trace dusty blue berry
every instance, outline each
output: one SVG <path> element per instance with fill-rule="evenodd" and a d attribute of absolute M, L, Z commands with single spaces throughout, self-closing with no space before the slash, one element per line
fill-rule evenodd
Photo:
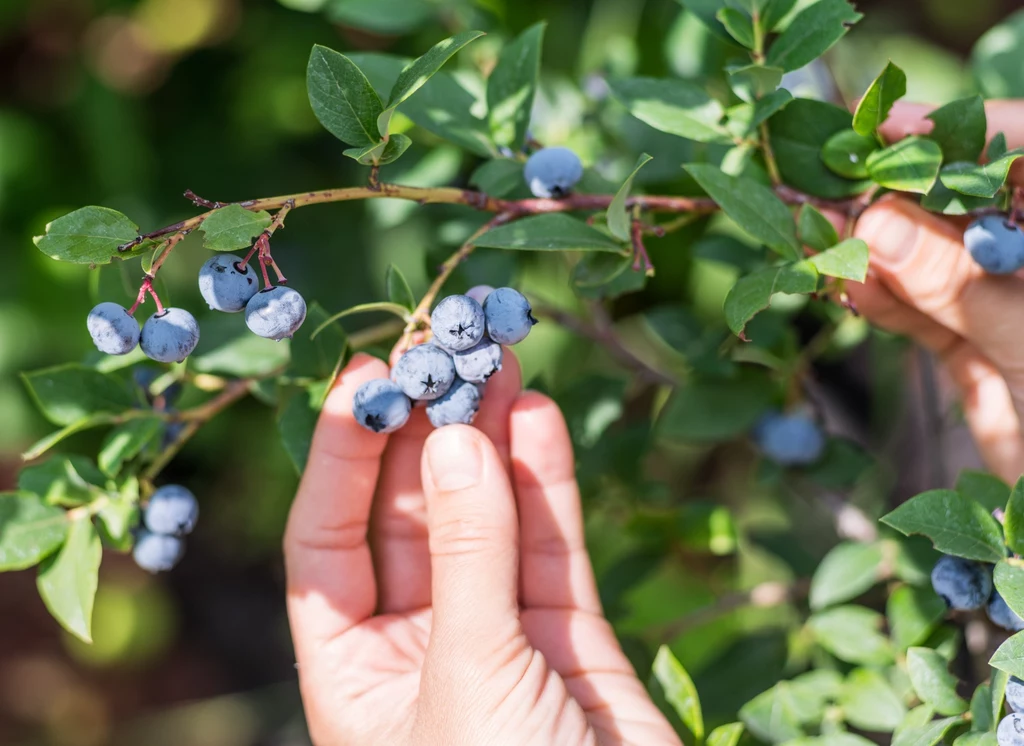
<path fill-rule="evenodd" d="M 803 414 L 793 414 L 773 413 L 763 418 L 754 430 L 753 437 L 758 447 L 767 458 L 783 466 L 804 466 L 812 464 L 820 459 L 825 449 L 826 439 L 817 423 L 811 418 Z"/>
<path fill-rule="evenodd" d="M 971 223 L 964 235 L 964 244 L 974 260 L 987 272 L 993 274 L 1011 274 L 1024 267 L 1024 232 L 1005 216 L 992 215 L 983 217 Z"/>
<path fill-rule="evenodd" d="M 485 339 L 474 347 L 464 351 L 455 353 L 453 356 L 455 371 L 460 378 L 471 383 L 482 384 L 494 374 L 502 369 L 503 349 L 501 345 L 488 339 Z"/>
<path fill-rule="evenodd" d="M 122 355 L 131 352 L 139 344 L 140 332 L 138 321 L 123 307 L 113 302 L 103 302 L 93 308 L 87 316 L 87 328 L 97 349 L 109 355 Z"/>
<path fill-rule="evenodd" d="M 373 379 L 363 384 L 356 392 L 353 402 L 353 415 L 357 422 L 367 429 L 377 433 L 391 433 L 405 425 L 409 418 L 412 404 L 410 400 L 396 383 L 387 379 Z"/>
<path fill-rule="evenodd" d="M 528 159 L 524 169 L 524 177 L 532 193 L 539 198 L 560 198 L 568 195 L 583 176 L 583 167 L 578 155 L 567 147 L 548 147 L 536 152 Z"/>
<path fill-rule="evenodd" d="M 949 608 L 957 610 L 972 610 L 979 609 L 986 604 L 993 591 L 991 568 L 978 562 L 947 555 L 940 558 L 932 570 L 931 581 L 936 594 L 943 599 Z"/>
<path fill-rule="evenodd" d="M 238 256 L 228 253 L 212 256 L 200 269 L 198 283 L 201 294 L 211 309 L 231 313 L 239 312 L 245 309 L 248 302 L 260 289 L 256 271 L 246 266 L 240 269 Z"/>
<path fill-rule="evenodd" d="M 480 304 L 483 305 L 487 296 L 495 289 L 491 286 L 487 285 L 480 285 L 470 288 L 465 294 L 466 296 L 471 298 Z"/>
<path fill-rule="evenodd" d="M 396 363 L 391 372 L 391 378 L 407 396 L 415 400 L 432 400 L 441 397 L 448 391 L 456 377 L 456 370 L 451 354 L 439 346 L 432 344 L 423 344 L 412 348 L 403 354 Z"/>
<path fill-rule="evenodd" d="M 477 385 L 457 378 L 446 395 L 428 403 L 426 409 L 428 418 L 435 428 L 438 428 L 453 424 L 472 424 L 480 406 L 482 394 Z"/>
<path fill-rule="evenodd" d="M 1024 711 L 1024 681 L 1015 676 L 1011 676 L 1007 682 L 1005 692 L 1005 699 L 1007 703 L 1014 711 L 1019 712 Z"/>
<path fill-rule="evenodd" d="M 431 324 L 435 340 L 446 349 L 455 352 L 466 350 L 476 345 L 483 339 L 485 332 L 485 320 L 483 308 L 478 302 L 464 295 L 454 295 L 446 298 L 437 305 L 431 316 Z"/>
<path fill-rule="evenodd" d="M 142 329 L 140 340 L 141 350 L 151 359 L 164 363 L 181 362 L 189 356 L 198 344 L 200 335 L 199 327 L 194 317 L 187 311 L 177 308 L 166 308 L 163 313 L 154 314 L 147 320 Z"/>
<path fill-rule="evenodd" d="M 1002 628 L 1010 631 L 1017 632 L 1024 630 L 1024 620 L 1011 609 L 1001 595 L 995 590 L 992 594 L 986 606 L 986 612 L 990 620 L 996 625 Z"/>
<path fill-rule="evenodd" d="M 184 552 L 184 544 L 181 538 L 175 536 L 153 533 L 143 530 L 138 533 L 133 551 L 133 557 L 137 565 L 151 573 L 155 573 L 170 570 L 179 562 Z"/>
<path fill-rule="evenodd" d="M 291 337 L 301 326 L 305 318 L 307 309 L 304 299 L 296 290 L 282 286 L 277 286 L 257 292 L 247 303 L 245 313 L 246 323 L 252 332 L 262 337 L 278 340 Z"/>
<path fill-rule="evenodd" d="M 164 485 L 153 493 L 143 511 L 143 523 L 149 531 L 159 534 L 180 536 L 190 533 L 194 528 L 198 518 L 199 510 L 198 503 L 192 492 L 180 485 Z"/>
<path fill-rule="evenodd" d="M 1017 713 L 1013 713 L 1006 716 L 999 724 L 997 731 L 997 740 L 998 746 L 1024 746 L 1024 714 Z"/>
<path fill-rule="evenodd" d="M 522 341 L 528 336 L 534 325 L 538 323 L 532 314 L 532 308 L 527 298 L 513 288 L 503 287 L 495 290 L 488 295 L 484 304 L 484 309 L 488 338 L 502 345 L 513 345 Z"/>

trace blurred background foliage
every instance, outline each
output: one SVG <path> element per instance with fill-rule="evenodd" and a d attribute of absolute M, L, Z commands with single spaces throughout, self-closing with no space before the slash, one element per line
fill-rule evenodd
<path fill-rule="evenodd" d="M 31 245 L 48 220 L 83 204 L 120 208 L 146 230 L 195 214 L 181 194 L 186 187 L 210 199 L 232 200 L 359 183 L 366 174 L 315 121 L 306 99 L 305 67 L 310 45 L 415 56 L 458 29 L 481 28 L 490 33 L 452 63 L 471 90 L 503 41 L 541 18 L 549 21 L 532 135 L 545 144 L 570 144 L 591 168 L 591 190 L 622 179 L 641 150 L 656 156 L 640 177 L 650 191 L 686 192 L 680 165 L 696 147 L 602 106 L 605 75 L 641 74 L 702 79 L 721 67 L 730 50 L 674 0 L 0 0 L 0 244 L 5 280 L 0 309 L 0 489 L 12 488 L 21 450 L 50 429 L 34 410 L 16 373 L 89 355 L 84 316 L 97 299 L 124 301 L 138 282 L 137 262 L 90 271 L 50 260 Z M 280 541 L 296 478 L 276 436 L 272 412 L 250 400 L 214 420 L 185 450 L 165 475 L 199 494 L 204 518 L 182 565 L 169 575 L 149 579 L 121 556 L 108 556 L 96 604 L 95 645 L 87 647 L 62 634 L 41 605 L 30 573 L 0 574 L 0 743 L 93 746 L 100 744 L 303 744 L 305 740 L 284 610 Z M 649 671 L 651 651 L 666 641 L 695 677 L 709 721 L 723 722 L 794 664 L 793 606 L 729 603 L 734 594 L 770 581 L 799 584 L 841 534 L 855 530 L 828 490 L 845 480 L 837 471 L 807 475 L 807 485 L 783 483 L 741 446 L 714 447 L 651 432 L 651 413 L 660 403 L 627 392 L 627 379 L 591 344 L 547 323 L 520 349 L 527 383 L 552 392 L 564 406 L 578 447 L 591 547 L 607 610 L 640 671 Z M 853 319 L 841 326 L 816 372 L 815 394 L 832 428 L 883 459 L 853 486 L 852 501 L 874 516 L 889 502 L 942 482 L 976 459 L 926 361 Z M 844 101 L 861 93 L 889 58 L 907 71 L 910 100 L 940 104 L 978 90 L 988 96 L 1024 96 L 1024 18 L 1012 0 L 861 0 L 866 19 L 827 58 Z M 293 286 L 332 311 L 383 297 L 386 265 L 398 264 L 417 294 L 478 219 L 464 209 L 382 201 L 321 206 L 295 214 L 274 247 Z M 696 356 L 692 322 L 713 330 L 724 328 L 720 305 L 744 261 L 705 241 L 693 246 L 696 229 L 650 242 L 658 274 L 641 293 L 620 298 L 613 309 L 625 328 L 659 322 L 656 314 L 637 315 L 668 304 L 685 305 L 688 314 L 662 317 L 661 336 Z M 573 304 L 565 260 L 477 251 L 452 285 L 516 283 L 555 306 Z M 383 178 L 410 184 L 465 184 L 479 161 L 404 121 L 416 144 Z M 165 302 L 200 309 L 194 277 L 207 252 L 190 238 L 162 272 Z M 766 313 L 759 331 L 796 345 L 810 337 L 831 308 L 808 310 L 801 300 Z M 823 89 L 813 76 L 789 82 L 811 96 Z M 77 446 L 94 451 L 98 435 L 83 435 Z M 636 354 L 670 356 L 674 351 L 651 347 Z M 730 660 L 745 671 L 740 681 L 731 673 Z M 203 338 L 218 336 L 211 320 Z"/>

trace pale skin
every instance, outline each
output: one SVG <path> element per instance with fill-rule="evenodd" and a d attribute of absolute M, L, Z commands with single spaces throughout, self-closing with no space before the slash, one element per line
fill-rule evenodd
<path fill-rule="evenodd" d="M 292 509 L 285 537 L 289 612 L 306 715 L 316 746 L 470 746 L 679 745 L 681 741 L 648 696 L 603 615 L 591 564 L 585 548 L 581 506 L 569 434 L 555 403 L 539 393 L 522 391 L 518 362 L 507 351 L 504 369 L 491 380 L 475 427 L 453 426 L 432 432 L 421 407 L 401 431 L 386 437 L 362 429 L 352 417 L 352 397 L 363 381 L 388 375 L 385 363 L 364 355 L 355 356 L 329 395 L 313 441 L 308 465 Z M 1024 471 L 1024 345 L 1018 341 L 1024 318 L 1024 277 L 988 277 L 974 264 L 962 246 L 963 227 L 898 198 L 884 200 L 865 213 L 855 230 L 872 248 L 872 272 L 866 283 L 849 287 L 858 308 L 876 324 L 908 335 L 937 354 L 962 392 L 967 420 L 991 470 L 1012 481 Z M 1024 146 L 1024 104 L 994 101 L 989 107 L 990 136 L 1004 131 L 1011 147 Z M 928 130 L 926 107 L 900 106 L 884 130 L 889 140 Z"/>

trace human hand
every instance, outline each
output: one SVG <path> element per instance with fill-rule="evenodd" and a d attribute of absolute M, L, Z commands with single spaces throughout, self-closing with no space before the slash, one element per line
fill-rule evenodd
<path fill-rule="evenodd" d="M 857 224 L 855 235 L 865 240 L 871 249 L 871 268 L 865 285 L 850 285 L 849 292 L 860 311 L 873 322 L 891 331 L 906 334 L 933 352 L 945 365 L 962 394 L 964 414 L 982 454 L 991 471 L 1014 483 L 1024 470 L 1024 440 L 1021 429 L 1024 413 L 1024 346 L 1018 340 L 1024 318 L 1024 275 L 999 276 L 987 274 L 974 262 L 962 244 L 966 219 L 945 219 L 904 198 L 887 197 L 865 212 Z M 1011 148 L 1024 146 L 1024 101 L 994 101 L 987 104 L 989 138 L 1003 131 Z M 928 134 L 932 124 L 925 118 L 931 107 L 899 104 L 881 132 L 891 142 L 912 134 Z M 1011 174 L 1013 184 L 1024 187 L 1024 172 L 1019 161 Z"/>
<path fill-rule="evenodd" d="M 285 541 L 289 611 L 303 699 L 313 741 L 320 746 L 476 745 L 680 744 L 674 731 L 647 695 L 603 615 L 583 535 L 581 507 L 568 428 L 554 402 L 537 393 L 521 392 L 519 363 L 506 351 L 504 369 L 491 379 L 475 428 L 454 425 L 433 432 L 420 407 L 401 431 L 386 437 L 361 428 L 352 417 L 352 396 L 363 382 L 389 374 L 384 363 L 364 355 L 355 356 L 328 397 L 313 440 L 308 465 L 291 511 Z"/>

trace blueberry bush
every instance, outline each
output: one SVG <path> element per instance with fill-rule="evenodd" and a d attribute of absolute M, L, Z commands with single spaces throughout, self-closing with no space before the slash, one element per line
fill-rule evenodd
<path fill-rule="evenodd" d="M 1024 266 L 1021 204 L 1006 180 L 1017 157 L 1000 134 L 988 141 L 982 96 L 958 99 L 932 112 L 933 132 L 888 143 L 878 132 L 909 84 L 902 68 L 884 63 L 852 107 L 795 89 L 827 68 L 820 60 L 864 17 L 848 0 L 680 0 L 707 53 L 684 74 L 633 75 L 614 63 L 575 82 L 545 75 L 543 19 L 513 35 L 485 11 L 453 2 L 452 36 L 422 44 L 419 57 L 314 45 L 304 63 L 309 108 L 351 164 L 351 183 L 223 203 L 185 191 L 196 212 L 160 228 L 107 206 L 82 206 L 50 221 L 34 245 L 53 260 L 134 278 L 130 291 L 106 281 L 81 330 L 97 347 L 86 359 L 23 374 L 24 385 L 54 430 L 26 451 L 15 491 L 0 495 L 0 571 L 37 569 L 38 590 L 57 623 L 88 642 L 103 553 L 129 553 L 148 572 L 169 571 L 181 559 L 205 496 L 203 484 L 168 484 L 163 472 L 206 424 L 246 397 L 264 403 L 296 472 L 301 473 L 319 408 L 341 367 L 356 350 L 387 357 L 398 346 L 392 379 L 368 383 L 355 399 L 356 418 L 377 433 L 402 427 L 415 400 L 425 400 L 433 424 L 470 423 L 508 346 L 521 343 L 528 372 L 555 349 L 554 335 L 571 334 L 572 346 L 552 375 L 531 381 L 556 396 L 571 425 L 604 605 L 637 669 L 688 743 L 728 746 L 740 743 L 1010 746 L 1024 739 L 1016 708 L 1024 661 L 1024 489 L 977 470 L 895 505 L 893 474 L 872 444 L 829 432 L 816 395 L 818 376 L 875 333 L 859 318 L 845 288 L 867 276 L 870 250 L 852 231 L 868 205 L 896 191 L 939 214 L 970 217 L 966 248 L 986 271 L 1006 274 Z M 292 248 L 280 236 L 313 206 L 358 201 L 390 210 L 391 226 L 435 213 L 439 251 L 428 251 L 429 281 L 409 280 L 397 261 L 382 271 L 380 297 L 345 308 L 286 279 Z M 162 279 L 186 246 L 212 251 L 194 279 L 204 303 L 172 308 Z M 981 626 L 1000 643 L 991 658 L 978 661 L 963 632 Z M 370 11 L 370 28 L 401 34 L 408 30 L 384 10 Z M 856 531 L 837 519 L 852 514 L 861 520 Z"/>

